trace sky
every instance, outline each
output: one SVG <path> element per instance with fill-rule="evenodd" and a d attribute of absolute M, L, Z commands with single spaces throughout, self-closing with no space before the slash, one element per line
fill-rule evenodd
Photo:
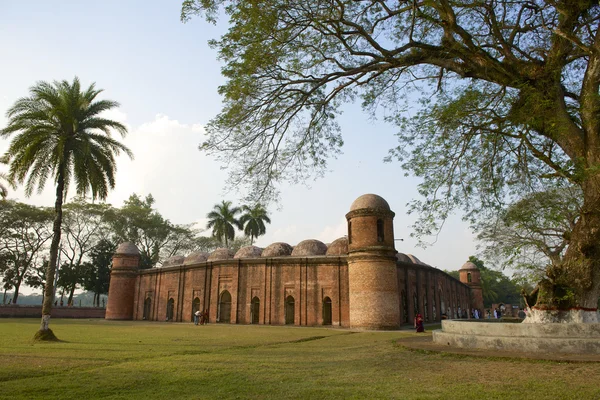
<path fill-rule="evenodd" d="M 219 37 L 227 28 L 225 20 L 213 26 L 199 17 L 185 24 L 179 21 L 181 1 L 106 0 L 99 2 L 67 0 L 55 1 L 20 1 L 0 0 L 0 128 L 6 126 L 6 111 L 19 98 L 28 95 L 28 89 L 38 81 L 70 80 L 78 76 L 85 88 L 93 82 L 104 91 L 101 98 L 119 101 L 120 107 L 110 112 L 110 117 L 126 124 L 130 133 L 121 141 L 133 151 L 135 160 L 119 157 L 115 190 L 110 193 L 107 201 L 118 208 L 133 192 L 143 196 L 151 193 L 156 200 L 155 207 L 173 223 L 206 223 L 206 214 L 223 198 L 241 206 L 238 190 L 225 186 L 226 172 L 218 162 L 198 150 L 198 145 L 205 140 L 204 126 L 219 112 L 221 105 L 218 86 L 225 83 L 216 51 L 208 46 L 207 41 Z M 438 237 L 429 239 L 433 244 L 423 250 L 410 235 L 415 216 L 406 214 L 407 203 L 419 196 L 417 191 L 418 179 L 405 176 L 398 162 L 383 163 L 388 150 L 397 145 L 395 127 L 370 117 L 356 104 L 348 104 L 339 120 L 345 143 L 340 156 L 329 164 L 329 172 L 322 178 L 299 185 L 282 185 L 279 206 L 268 208 L 272 222 L 267 228 L 267 234 L 259 238 L 256 245 L 264 247 L 273 242 L 282 241 L 294 245 L 305 239 L 317 239 L 327 243 L 347 234 L 345 215 L 356 198 L 365 193 L 375 193 L 385 198 L 396 215 L 394 225 L 396 248 L 400 252 L 417 256 L 421 261 L 445 270 L 458 270 L 476 250 L 476 241 L 467 224 L 457 214 L 450 217 Z M 26 199 L 22 189 L 12 190 L 8 197 L 37 205 L 53 206 L 55 189 L 48 184 L 43 192 Z M 8 148 L 9 140 L 0 138 L 0 155 Z"/>

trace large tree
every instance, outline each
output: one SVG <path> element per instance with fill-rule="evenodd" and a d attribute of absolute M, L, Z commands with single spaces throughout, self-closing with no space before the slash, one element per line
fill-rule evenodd
<path fill-rule="evenodd" d="M 581 213 L 581 192 L 578 187 L 566 187 L 530 194 L 499 212 L 497 217 L 480 221 L 475 227 L 478 234 L 477 238 L 485 244 L 484 253 L 487 259 L 491 260 L 503 268 L 509 267 L 530 281 L 538 281 L 544 278 L 548 266 L 559 265 L 563 260 L 573 230 Z"/>
<path fill-rule="evenodd" d="M 13 137 L 4 158 L 9 165 L 9 180 L 25 184 L 26 195 L 30 195 L 36 188 L 41 191 L 49 178 L 54 178 L 56 189 L 55 213 L 49 261 L 46 276 L 41 326 L 35 337 L 41 339 L 56 339 L 49 327 L 53 296 L 53 285 L 61 236 L 63 202 L 70 185 L 74 181 L 76 194 L 83 196 L 90 194 L 93 199 L 104 199 L 115 184 L 116 156 L 123 152 L 132 157 L 131 150 L 110 136 L 114 130 L 124 136 L 128 131 L 122 123 L 102 117 L 102 113 L 118 106 L 116 101 L 96 99 L 102 90 L 96 89 L 94 84 L 83 90 L 77 76 L 72 83 L 67 81 L 39 82 L 30 88 L 30 96 L 19 99 L 7 112 L 8 125 L 0 131 L 0 138 Z"/>
<path fill-rule="evenodd" d="M 271 223 L 266 210 L 261 204 L 256 204 L 253 206 L 249 206 L 245 205 L 241 208 L 243 213 L 239 220 L 240 223 L 243 227 L 244 234 L 250 238 L 250 243 L 252 246 L 254 238 L 266 234 L 266 228 L 265 223 Z"/>
<path fill-rule="evenodd" d="M 107 219 L 117 242 L 130 241 L 136 244 L 141 253 L 140 268 L 145 269 L 154 267 L 173 255 L 193 250 L 195 246 L 195 236 L 197 232 L 189 225 L 179 225 L 171 223 L 168 219 L 164 218 L 160 212 L 154 208 L 155 200 L 151 194 L 143 198 L 134 193 L 126 200 L 121 208 L 111 210 L 107 215 Z"/>
<path fill-rule="evenodd" d="M 208 221 L 207 226 L 208 229 L 212 229 L 212 236 L 214 237 L 227 246 L 229 241 L 235 239 L 235 227 L 241 230 L 243 227 L 239 220 L 235 216 L 241 212 L 240 207 L 232 207 L 231 201 L 221 201 L 223 203 L 214 205 L 213 210 L 207 214 Z"/>
<path fill-rule="evenodd" d="M 561 185 L 578 185 L 582 192 L 582 208 L 562 261 L 553 265 L 541 285 L 535 315 L 551 321 L 598 321 L 597 306 L 600 289 L 600 7 L 595 0 L 555 0 L 497 1 L 433 0 L 428 2 L 328 0 L 254 2 L 250 0 L 185 0 L 181 11 L 184 22 L 199 12 L 214 22 L 222 7 L 230 22 L 229 31 L 211 44 L 218 49 L 227 82 L 219 89 L 224 98 L 224 110 L 206 126 L 210 137 L 200 148 L 216 153 L 228 161 L 237 160 L 231 178 L 264 195 L 280 179 L 302 179 L 310 172 L 323 172 L 329 155 L 338 151 L 343 141 L 335 118 L 343 103 L 360 98 L 364 108 L 376 114 L 381 109 L 386 119 L 399 125 L 399 145 L 389 157 L 399 159 L 407 170 L 424 179 L 419 188 L 425 199 L 414 204 L 423 214 L 417 234 L 433 233 L 453 208 L 462 207 L 470 218 L 487 218 L 498 206 L 516 201 L 525 194 Z M 408 96 L 411 89 L 424 94 L 420 103 Z"/>

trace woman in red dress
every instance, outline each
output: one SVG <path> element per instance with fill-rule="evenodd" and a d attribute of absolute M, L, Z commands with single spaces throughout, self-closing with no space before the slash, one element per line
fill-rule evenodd
<path fill-rule="evenodd" d="M 420 332 L 424 332 L 424 321 L 420 313 L 419 312 L 415 318 L 415 320 L 414 327 L 416 328 L 416 332 L 418 333 Z"/>

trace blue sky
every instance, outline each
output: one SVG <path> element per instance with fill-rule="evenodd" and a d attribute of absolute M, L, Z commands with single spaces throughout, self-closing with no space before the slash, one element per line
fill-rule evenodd
<path fill-rule="evenodd" d="M 93 82 L 105 90 L 103 97 L 121 102 L 121 107 L 110 115 L 129 126 L 129 134 L 124 141 L 135 153 L 135 161 L 121 158 L 118 165 L 117 186 L 107 200 L 117 207 L 133 192 L 143 195 L 152 193 L 160 212 L 175 223 L 205 222 L 205 215 L 224 198 L 236 202 L 240 196 L 234 188 L 225 188 L 226 174 L 215 161 L 196 149 L 204 137 L 203 127 L 219 110 L 221 101 L 216 88 L 224 83 L 216 53 L 206 44 L 209 39 L 218 37 L 226 29 L 225 20 L 214 26 L 198 17 L 185 25 L 179 21 L 181 1 L 16 1 L 0 0 L 0 112 L 0 128 L 6 125 L 5 112 L 17 98 L 27 95 L 29 86 L 40 80 L 71 80 L 77 74 L 85 86 Z M 396 213 L 395 236 L 405 240 L 397 243 L 397 251 L 413 254 L 423 261 L 442 269 L 454 270 L 459 268 L 475 250 L 475 243 L 467 225 L 457 216 L 450 217 L 436 243 L 425 250 L 416 247 L 416 241 L 410 238 L 410 226 L 415 218 L 405 214 L 406 203 L 418 196 L 416 189 L 419 180 L 405 177 L 398 163 L 382 163 L 388 150 L 396 145 L 395 127 L 371 119 L 356 105 L 350 104 L 340 120 L 345 142 L 342 155 L 330 163 L 330 172 L 323 178 L 304 185 L 283 186 L 280 208 L 271 207 L 271 224 L 266 235 L 257 241 L 261 247 L 276 241 L 284 241 L 294 245 L 303 239 L 316 238 L 328 243 L 345 234 L 346 226 L 344 216 L 353 200 L 364 193 L 375 193 L 384 197 Z M 42 194 L 26 199 L 21 190 L 11 192 L 10 197 L 36 204 L 52 206 L 54 189 L 49 185 Z M 8 140 L 0 140 L 0 153 L 8 147 Z"/>

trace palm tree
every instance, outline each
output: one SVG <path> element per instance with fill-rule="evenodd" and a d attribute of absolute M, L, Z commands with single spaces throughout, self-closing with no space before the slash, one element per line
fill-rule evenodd
<path fill-rule="evenodd" d="M 221 204 L 216 204 L 211 212 L 207 214 L 208 221 L 207 228 L 212 228 L 212 235 L 220 241 L 223 242 L 224 237 L 226 248 L 228 245 L 228 240 L 233 240 L 235 236 L 235 231 L 234 226 L 241 230 L 243 227 L 239 220 L 234 217 L 242 211 L 239 207 L 231 207 L 231 202 L 223 200 Z"/>
<path fill-rule="evenodd" d="M 243 206 L 242 209 L 245 213 L 240 217 L 240 222 L 244 227 L 244 232 L 246 236 L 250 236 L 251 240 L 251 244 L 253 244 L 253 239 L 265 234 L 266 232 L 265 222 L 270 224 L 271 221 L 262 205 L 257 204 L 253 207 Z"/>
<path fill-rule="evenodd" d="M 6 174 L 0 172 L 0 198 L 4 199 L 7 197 L 8 193 L 7 187 L 1 182 L 2 181 L 8 181 Z"/>
<path fill-rule="evenodd" d="M 25 183 L 25 192 L 28 197 L 36 187 L 40 192 L 49 178 L 53 178 L 56 188 L 55 213 L 49 263 L 47 264 L 41 327 L 34 337 L 41 340 L 52 340 L 56 339 L 49 327 L 53 296 L 53 285 L 61 234 L 63 200 L 66 196 L 70 183 L 74 180 L 76 193 L 82 197 L 89 193 L 93 199 L 105 199 L 110 189 L 114 188 L 116 167 L 115 157 L 122 151 L 132 158 L 132 153 L 128 148 L 111 137 L 111 130 L 115 130 L 125 137 L 127 130 L 124 124 L 100 116 L 103 112 L 119 106 L 118 102 L 95 99 L 103 91 L 96 89 L 94 83 L 82 93 L 79 79 L 75 77 L 71 84 L 67 81 L 39 82 L 30 88 L 30 96 L 19 99 L 7 112 L 8 126 L 0 131 L 0 137 L 6 138 L 15 134 L 3 159 L 10 165 L 8 177 L 11 182 Z"/>

